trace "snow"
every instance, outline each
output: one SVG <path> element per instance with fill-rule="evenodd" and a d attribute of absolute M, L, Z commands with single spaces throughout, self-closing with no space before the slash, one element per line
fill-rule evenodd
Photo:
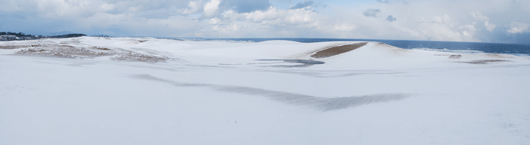
<path fill-rule="evenodd" d="M 303 43 L 287 41 L 245 42 L 211 41 L 184 41 L 149 38 L 112 38 L 83 37 L 79 38 L 55 39 L 9 42 L 0 42 L 0 46 L 51 44 L 41 49 L 50 49 L 57 44 L 83 48 L 105 48 L 118 52 L 133 52 L 147 56 L 164 56 L 176 59 L 160 62 L 118 61 L 109 56 L 85 58 L 63 58 L 40 54 L 30 55 L 16 55 L 18 51 L 32 48 L 0 49 L 0 144 L 52 144 L 57 145 L 110 144 L 344 144 L 530 144 L 530 97 L 528 89 L 530 85 L 530 60 L 523 57 L 500 54 L 441 52 L 429 50 L 405 50 L 373 42 L 355 50 L 326 58 L 311 58 L 309 53 L 333 46 L 360 43 L 356 42 L 337 42 Z M 321 61 L 326 63 L 301 67 L 287 67 L 300 64 L 280 61 L 260 61 L 257 59 L 297 59 Z M 481 64 L 468 63 L 477 60 L 506 60 Z M 449 55 L 462 55 L 457 59 L 450 59 Z"/>

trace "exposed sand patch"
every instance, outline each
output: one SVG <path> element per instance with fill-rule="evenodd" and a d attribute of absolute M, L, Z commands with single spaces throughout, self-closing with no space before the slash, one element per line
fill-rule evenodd
<path fill-rule="evenodd" d="M 486 56 L 497 58 L 514 58 L 514 57 L 510 55 L 498 54 L 491 54 L 489 53 L 485 55 L 488 55 Z"/>
<path fill-rule="evenodd" d="M 97 49 L 102 50 L 110 50 L 112 49 L 105 48 L 97 47 Z"/>
<path fill-rule="evenodd" d="M 115 56 L 111 58 L 112 60 L 121 61 L 135 61 L 151 63 L 163 62 L 167 62 L 173 60 L 177 60 L 177 59 L 165 56 L 161 56 L 153 55 L 138 53 L 130 51 L 126 51 L 126 52 L 119 53 Z"/>
<path fill-rule="evenodd" d="M 0 46 L 0 49 L 13 49 L 26 48 L 31 46 L 29 45 L 8 45 L 6 46 Z"/>
<path fill-rule="evenodd" d="M 71 58 L 85 59 L 86 58 L 93 58 L 105 56 L 113 56 L 110 60 L 121 61 L 132 61 L 152 63 L 162 62 L 166 62 L 174 60 L 180 60 L 180 59 L 159 55 L 153 53 L 147 54 L 140 53 L 128 50 L 118 49 L 112 49 L 101 47 L 77 47 L 68 45 L 48 44 L 37 44 L 39 45 L 9 46 L 4 46 L 11 49 L 22 48 L 26 48 L 19 51 L 14 54 L 23 55 L 44 56 L 48 57 Z"/>
<path fill-rule="evenodd" d="M 354 50 L 363 46 L 367 44 L 367 42 L 362 42 L 364 43 L 360 43 L 352 44 L 348 45 L 336 46 L 322 50 L 319 51 L 312 55 L 311 56 L 311 57 L 316 58 L 325 58 L 333 56 L 347 52 Z"/>
<path fill-rule="evenodd" d="M 486 64 L 494 62 L 507 62 L 510 60 L 501 60 L 495 59 L 493 60 L 477 60 L 466 62 L 459 62 L 462 63 L 477 64 Z"/>
<path fill-rule="evenodd" d="M 399 48 L 391 45 L 389 45 L 385 43 L 378 42 L 377 44 L 376 42 L 376 45 L 382 47 L 389 48 L 391 48 L 387 50 L 390 50 L 395 54 L 399 55 L 405 53 L 409 51 L 408 49 Z"/>
<path fill-rule="evenodd" d="M 387 43 L 383 43 L 379 42 L 380 43 L 375 43 L 379 46 L 388 47 L 394 47 L 394 46 L 386 44 Z"/>
<path fill-rule="evenodd" d="M 32 45 L 32 47 L 18 51 L 16 54 L 23 55 L 27 55 L 48 56 L 64 58 L 92 58 L 96 57 L 105 56 L 115 55 L 116 53 L 107 48 L 89 47 L 77 47 L 66 45 Z"/>
<path fill-rule="evenodd" d="M 462 57 L 462 55 L 450 55 L 449 58 L 452 59 L 458 59 Z"/>

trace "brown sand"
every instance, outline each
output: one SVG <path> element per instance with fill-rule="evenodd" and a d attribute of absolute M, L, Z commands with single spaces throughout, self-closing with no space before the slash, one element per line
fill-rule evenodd
<path fill-rule="evenodd" d="M 462 57 L 461 55 L 450 55 L 449 58 L 454 59 L 458 59 Z"/>
<path fill-rule="evenodd" d="M 9 45 L 7 46 L 0 46 L 0 49 L 13 49 L 26 48 L 30 46 L 24 45 L 17 45 L 19 46 L 15 45 Z"/>
<path fill-rule="evenodd" d="M 477 64 L 485 64 L 493 62 L 506 62 L 509 60 L 500 60 L 496 59 L 494 60 L 477 60 L 466 62 L 460 62 L 462 63 Z"/>
<path fill-rule="evenodd" d="M 115 56 L 111 58 L 112 60 L 119 61 L 134 61 L 151 63 L 164 62 L 173 61 L 171 60 L 176 60 L 178 59 L 168 57 L 166 56 L 158 56 L 154 55 L 144 54 L 128 51 L 120 53 L 119 53 Z"/>
<path fill-rule="evenodd" d="M 145 54 L 139 53 L 132 51 L 120 49 L 112 49 L 101 47 L 95 47 L 97 46 L 89 47 L 78 47 L 67 45 L 62 45 L 52 44 L 44 45 L 38 44 L 40 45 L 16 46 L 3 46 L 7 49 L 25 48 L 15 53 L 21 55 L 26 55 L 43 56 L 65 58 L 79 58 L 77 59 L 93 58 L 105 56 L 112 56 L 111 59 L 117 61 L 135 61 L 151 63 L 164 62 L 175 60 L 180 60 L 171 57 L 154 54 Z"/>
<path fill-rule="evenodd" d="M 48 56 L 54 57 L 69 58 L 91 58 L 103 56 L 109 56 L 117 54 L 115 52 L 105 51 L 100 51 L 102 50 L 96 47 L 77 47 L 66 45 L 37 45 L 33 46 L 32 44 L 32 47 L 25 49 L 21 49 L 20 51 L 16 52 L 16 54 L 21 55 L 27 55 Z"/>
<path fill-rule="evenodd" d="M 103 50 L 109 50 L 111 49 L 99 47 L 95 47 L 96 49 Z"/>
<path fill-rule="evenodd" d="M 515 58 L 513 56 L 500 54 L 486 54 L 487 56 L 497 58 Z"/>
<path fill-rule="evenodd" d="M 359 43 L 347 45 L 339 46 L 332 47 L 324 50 L 319 51 L 312 55 L 311 56 L 311 57 L 316 58 L 324 58 L 333 56 L 347 52 L 354 50 L 363 46 L 367 44 L 367 42 L 362 42 L 364 43 Z"/>
<path fill-rule="evenodd" d="M 379 42 L 379 43 L 376 44 L 379 46 L 389 47 L 393 47 L 395 46 L 387 45 L 389 44 Z"/>

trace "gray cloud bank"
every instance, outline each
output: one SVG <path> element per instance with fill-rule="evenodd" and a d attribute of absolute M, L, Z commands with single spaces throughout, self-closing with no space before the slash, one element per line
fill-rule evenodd
<path fill-rule="evenodd" d="M 368 9 L 363 12 L 364 16 L 371 17 L 378 17 L 378 16 L 381 11 L 378 9 Z"/>
<path fill-rule="evenodd" d="M 396 18 L 391 15 L 389 15 L 386 19 L 387 21 L 392 22 L 397 20 L 397 18 Z"/>

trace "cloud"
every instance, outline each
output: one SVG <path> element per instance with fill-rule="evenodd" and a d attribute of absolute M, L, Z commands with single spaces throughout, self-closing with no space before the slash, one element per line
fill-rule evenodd
<path fill-rule="evenodd" d="M 510 25 L 510 28 L 506 31 L 509 33 L 522 33 L 528 30 L 529 24 L 527 23 L 516 22 L 512 22 Z"/>
<path fill-rule="evenodd" d="M 493 32 L 493 31 L 496 27 L 496 25 L 492 23 L 489 22 L 489 18 L 485 15 L 477 11 L 475 11 L 471 13 L 471 16 L 476 20 L 480 21 L 484 21 L 484 25 L 489 32 Z"/>
<path fill-rule="evenodd" d="M 469 25 L 463 25 L 459 26 L 459 28 L 471 30 L 476 30 L 475 26 L 471 24 L 467 24 Z"/>
<path fill-rule="evenodd" d="M 191 14 L 196 13 L 202 10 L 203 6 L 202 8 L 202 4 L 201 1 L 190 1 L 188 5 L 188 8 L 184 9 L 182 13 L 187 14 Z"/>
<path fill-rule="evenodd" d="M 390 3 L 389 0 L 376 0 L 377 2 L 384 3 Z"/>
<path fill-rule="evenodd" d="M 201 36 L 210 37 L 220 37 L 218 36 L 227 37 L 300 37 L 303 35 L 309 37 L 308 33 L 316 33 L 314 31 L 323 27 L 328 27 L 328 31 L 331 26 L 319 24 L 318 14 L 312 10 L 306 9 L 279 9 L 275 7 L 271 7 L 265 11 L 259 10 L 247 13 L 239 13 L 234 10 L 227 10 L 222 13 L 219 18 L 222 23 L 214 24 L 218 20 L 211 20 L 209 21 L 213 26 L 201 32 Z M 347 27 L 343 30 L 353 29 L 354 28 Z M 318 37 L 318 35 L 310 35 L 313 37 Z"/>
<path fill-rule="evenodd" d="M 500 42 L 500 36 L 521 37 L 526 36 L 530 33 L 529 24 L 530 9 L 524 7 L 530 5 L 530 1 L 517 0 L 515 4 L 505 0 L 462 1 L 456 0 L 445 0 L 411 1 L 405 5 L 405 1 L 391 0 L 350 1 L 310 0 L 155 0 L 6 0 L 0 0 L 0 30 L 5 31 L 50 33 L 66 31 L 91 34 L 104 34 L 114 36 L 151 36 L 174 37 L 297 37 L 344 38 L 386 39 L 433 40 L 448 41 L 477 41 Z M 400 17 L 399 23 L 391 22 L 397 20 L 396 16 Z M 451 7 L 451 9 L 438 9 L 441 7 Z M 512 38 L 518 42 L 526 39 L 520 39 Z M 394 4 L 382 4 L 389 1 Z"/>
<path fill-rule="evenodd" d="M 389 15 L 386 19 L 387 21 L 392 22 L 397 20 L 397 18 L 396 18 L 391 15 Z"/>
<path fill-rule="evenodd" d="M 271 25 L 280 26 L 289 24 L 290 25 L 298 25 L 314 23 L 316 20 L 316 13 L 310 10 L 302 9 L 293 9 L 285 10 L 279 9 L 272 7 L 265 11 L 260 10 L 247 13 L 238 13 L 234 11 L 226 11 L 222 14 L 223 18 L 233 21 L 243 21 L 255 23 L 262 25 Z"/>
<path fill-rule="evenodd" d="M 216 18 L 211 18 L 208 23 L 211 24 L 220 24 L 221 22 L 221 20 L 219 18 L 215 17 Z"/>
<path fill-rule="evenodd" d="M 368 9 L 363 12 L 364 16 L 369 17 L 378 17 L 378 15 L 381 11 L 378 9 Z"/>
<path fill-rule="evenodd" d="M 338 24 L 334 26 L 333 25 L 333 30 L 336 31 L 343 31 L 341 32 L 348 31 L 352 31 L 356 29 L 356 26 L 354 25 L 343 23 L 345 24 Z"/>
<path fill-rule="evenodd" d="M 211 0 L 211 1 L 205 4 L 204 7 L 204 14 L 206 17 L 210 17 L 214 15 L 214 13 L 215 15 L 218 9 L 219 9 L 219 5 L 221 1 L 219 0 Z"/>
<path fill-rule="evenodd" d="M 493 31 L 496 27 L 496 25 L 494 24 L 489 23 L 489 21 L 485 21 L 484 24 L 487 30 L 491 32 L 493 32 Z"/>
<path fill-rule="evenodd" d="M 222 32 L 227 32 L 231 33 L 230 32 L 238 31 L 243 27 L 240 25 L 236 24 L 233 24 L 229 25 L 219 25 L 213 26 L 212 30 Z"/>
<path fill-rule="evenodd" d="M 288 9 L 298 9 L 308 7 L 313 5 L 315 3 L 312 1 L 308 1 L 301 3 L 297 3 L 296 5 L 288 7 L 290 8 Z"/>
<path fill-rule="evenodd" d="M 446 14 L 445 13 L 443 17 L 439 16 L 437 16 L 433 17 L 433 22 L 438 23 L 448 23 L 450 21 L 450 17 Z"/>
<path fill-rule="evenodd" d="M 471 14 L 476 20 L 483 21 L 488 21 L 489 19 L 488 17 L 477 11 L 472 12 Z"/>
<path fill-rule="evenodd" d="M 189 1 L 151 0 L 153 1 L 129 0 L 125 1 L 109 0 L 89 0 L 91 1 L 83 0 L 0 0 L 0 15 L 6 14 L 10 15 L 17 14 L 22 14 L 24 17 L 33 19 L 38 18 L 54 19 L 67 18 L 71 19 L 76 18 L 87 18 L 92 17 L 99 13 L 120 14 L 126 14 L 132 17 L 153 18 L 166 18 L 180 14 L 175 12 L 178 9 L 184 9 L 188 7 Z"/>

